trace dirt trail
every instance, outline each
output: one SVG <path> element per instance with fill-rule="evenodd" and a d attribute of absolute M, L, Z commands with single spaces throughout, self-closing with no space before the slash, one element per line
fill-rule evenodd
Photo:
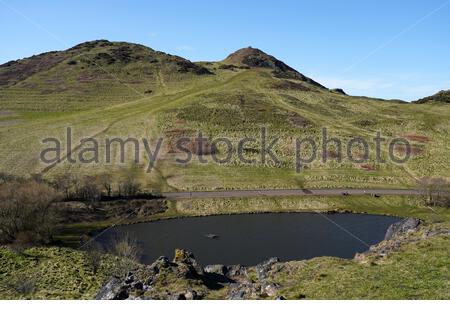
<path fill-rule="evenodd" d="M 167 192 L 160 194 L 169 199 L 193 199 L 216 198 L 237 198 L 260 197 L 274 197 L 297 196 L 343 196 L 344 193 L 347 196 L 355 195 L 380 196 L 392 195 L 403 196 L 417 196 L 421 195 L 420 190 L 410 189 L 341 189 L 338 188 L 334 189 L 277 189 L 255 190 L 233 190 L 217 191 Z"/>

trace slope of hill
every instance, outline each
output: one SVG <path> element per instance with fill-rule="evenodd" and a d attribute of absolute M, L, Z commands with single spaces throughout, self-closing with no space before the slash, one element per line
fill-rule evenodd
<path fill-rule="evenodd" d="M 59 111 L 72 111 L 76 109 L 84 109 L 124 102 L 143 97 L 162 91 L 168 86 L 190 81 L 190 79 L 211 74 L 209 70 L 180 57 L 156 51 L 141 45 L 122 42 L 110 42 L 106 40 L 98 40 L 83 43 L 64 51 L 49 52 L 28 58 L 10 62 L 0 65 L 0 96 L 4 104 L 9 104 L 14 110 Z"/>
<path fill-rule="evenodd" d="M 422 98 L 414 102 L 417 103 L 426 103 L 431 102 L 446 103 L 450 103 L 450 90 L 442 90 L 435 94 L 434 95 Z"/>
<path fill-rule="evenodd" d="M 81 138 L 94 137 L 100 141 L 106 137 L 165 138 L 156 169 L 146 174 L 147 162 L 145 150 L 141 150 L 140 179 L 146 189 L 162 191 L 175 190 L 204 190 L 250 188 L 331 187 L 396 187 L 415 186 L 417 176 L 448 176 L 447 164 L 450 153 L 447 144 L 449 138 L 450 110 L 446 104 L 421 105 L 351 96 L 334 93 L 273 57 L 257 49 L 244 48 L 230 55 L 223 61 L 195 63 L 139 45 L 120 42 L 94 41 L 81 44 L 65 51 L 49 53 L 5 64 L 0 67 L 0 163 L 0 171 L 24 175 L 43 172 L 50 177 L 68 170 L 84 175 L 93 175 L 106 171 L 119 173 L 121 165 L 118 147 L 113 150 L 112 163 L 107 164 L 102 156 L 97 164 L 72 164 L 65 161 L 50 168 L 40 162 L 38 156 L 43 147 L 42 140 L 47 137 L 59 137 L 63 150 L 66 146 L 66 127 L 72 126 L 74 158 Z M 278 141 L 274 151 L 281 161 L 250 164 L 243 163 L 235 153 L 227 164 L 219 164 L 206 154 L 207 164 L 202 163 L 195 157 L 189 164 L 181 165 L 174 161 L 179 155 L 172 147 L 178 137 L 194 137 L 200 130 L 207 138 L 228 137 L 232 142 L 236 151 L 238 140 L 248 136 L 260 140 L 261 126 L 266 128 L 270 139 L 277 137 Z M 320 143 L 325 126 L 329 136 L 342 138 L 344 146 L 351 137 L 366 137 L 372 151 L 367 162 L 358 164 L 335 158 L 334 149 L 327 150 L 328 162 L 321 161 L 322 146 L 318 143 L 318 159 L 304 166 L 301 175 L 295 172 L 295 138 L 312 137 Z M 405 165 L 376 161 L 374 136 L 378 130 L 387 139 L 398 137 L 408 138 L 412 145 L 413 158 Z M 244 148 L 244 157 L 260 159 L 262 155 L 257 143 Z M 381 147 L 382 156 L 386 158 L 390 148 L 384 143 Z M 134 152 L 127 152 L 125 161 L 130 164 L 134 158 Z M 225 158 L 226 154 L 221 146 L 215 158 Z M 100 143 L 100 156 L 105 154 L 105 145 Z M 355 148 L 352 153 L 361 155 L 361 148 Z M 401 156 L 404 149 L 399 148 L 394 151 Z"/>

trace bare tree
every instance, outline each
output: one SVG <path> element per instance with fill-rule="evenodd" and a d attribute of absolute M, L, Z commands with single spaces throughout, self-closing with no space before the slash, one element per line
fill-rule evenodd
<path fill-rule="evenodd" d="M 56 189 L 64 194 L 65 199 L 69 199 L 71 196 L 73 192 L 74 184 L 75 177 L 70 172 L 66 172 L 56 176 L 53 181 L 53 185 Z"/>
<path fill-rule="evenodd" d="M 96 177 L 87 176 L 80 179 L 77 189 L 76 197 L 86 201 L 92 202 L 90 203 L 97 201 L 101 198 L 101 192 L 97 184 Z"/>
<path fill-rule="evenodd" d="M 443 178 L 436 178 L 424 177 L 419 180 L 417 185 L 420 192 L 424 200 L 428 205 L 433 206 L 450 206 L 450 182 Z"/>
<path fill-rule="evenodd" d="M 141 186 L 139 182 L 138 181 L 139 169 L 137 165 L 133 164 L 130 168 L 122 169 L 121 176 L 121 181 L 119 184 L 119 195 L 128 196 L 132 196 L 136 195 L 140 192 L 141 188 Z"/>
<path fill-rule="evenodd" d="M 105 173 L 98 175 L 96 180 L 97 180 L 98 185 L 104 190 L 106 195 L 109 197 L 112 195 L 113 188 L 112 187 L 113 182 L 112 184 L 113 179 L 111 174 L 109 173 Z"/>

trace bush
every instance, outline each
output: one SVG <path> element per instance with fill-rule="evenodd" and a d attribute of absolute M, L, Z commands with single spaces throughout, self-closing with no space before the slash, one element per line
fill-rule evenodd
<path fill-rule="evenodd" d="M 7 182 L 0 185 L 0 243 L 13 243 L 17 241 L 23 245 L 24 241 L 31 243 L 46 243 L 50 240 L 56 216 L 54 209 L 50 206 L 58 199 L 58 193 L 48 185 L 31 180 L 22 182 Z"/>
<path fill-rule="evenodd" d="M 135 182 L 136 181 L 126 180 L 128 181 L 124 181 L 119 184 L 119 195 L 126 196 L 133 196 L 137 195 L 140 191 L 141 187 L 139 183 Z"/>
<path fill-rule="evenodd" d="M 3 172 L 0 172 L 0 184 L 2 184 L 7 182 L 11 182 L 13 181 L 17 179 L 13 176 Z"/>
<path fill-rule="evenodd" d="M 121 181 L 119 184 L 119 195 L 124 196 L 134 196 L 138 194 L 141 190 L 141 186 L 138 181 L 138 173 L 139 167 L 138 169 L 137 165 L 133 165 L 129 168 L 123 168 L 121 173 L 122 177 Z"/>
<path fill-rule="evenodd" d="M 119 233 L 115 234 L 112 240 L 110 249 L 111 253 L 118 257 L 112 270 L 112 274 L 117 277 L 122 278 L 126 276 L 136 265 L 139 259 L 141 250 L 136 239 L 127 233 Z"/>
<path fill-rule="evenodd" d="M 108 197 L 112 196 L 112 181 L 113 179 L 111 174 L 109 173 L 105 173 L 98 175 L 96 178 L 96 180 L 98 184 L 105 192 Z"/>
<path fill-rule="evenodd" d="M 90 176 L 83 178 L 79 184 L 77 189 L 76 192 L 76 197 L 83 200 L 87 201 L 92 202 L 99 200 L 101 197 L 101 192 L 97 185 L 95 177 L 88 177 Z"/>
<path fill-rule="evenodd" d="M 52 183 L 52 184 L 56 190 L 57 190 L 63 194 L 66 200 L 70 199 L 70 198 L 73 194 L 73 189 L 75 188 L 73 187 L 77 185 L 77 180 L 75 176 L 69 172 L 65 172 L 67 173 L 60 174 L 56 176 Z"/>
<path fill-rule="evenodd" d="M 418 188 L 422 195 L 427 205 L 433 206 L 450 207 L 450 182 L 443 178 L 431 178 L 427 177 L 419 180 L 418 183 Z"/>
<path fill-rule="evenodd" d="M 92 268 L 92 273 L 96 274 L 100 268 L 103 255 L 102 249 L 101 246 L 96 243 L 92 241 L 86 246 L 85 250 L 86 254 L 86 260 L 88 265 Z"/>

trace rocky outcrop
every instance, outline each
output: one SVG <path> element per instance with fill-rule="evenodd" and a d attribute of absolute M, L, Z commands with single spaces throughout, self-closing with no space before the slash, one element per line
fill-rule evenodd
<path fill-rule="evenodd" d="M 447 228 L 439 226 L 440 225 L 422 227 L 422 223 L 421 220 L 414 218 L 407 218 L 391 225 L 386 232 L 385 239 L 379 243 L 371 246 L 368 251 L 361 253 L 355 255 L 354 260 L 363 263 L 368 263 L 374 260 L 386 258 L 390 254 L 399 250 L 403 245 L 411 243 L 416 243 L 431 237 L 449 234 L 449 230 Z"/>
<path fill-rule="evenodd" d="M 271 282 L 267 279 L 270 272 L 276 270 L 275 265 L 279 263 L 279 258 L 271 258 L 256 266 L 257 280 L 251 278 L 248 267 L 240 265 L 233 265 L 227 266 L 219 264 L 215 265 L 208 265 L 203 268 L 196 260 L 191 252 L 180 249 L 176 249 L 173 261 L 163 256 L 159 257 L 156 261 L 140 270 L 131 271 L 122 279 L 114 276 L 105 284 L 97 294 L 96 299 L 107 300 L 130 299 L 155 299 L 180 300 L 201 299 L 212 289 L 218 289 L 227 287 L 227 299 L 234 299 L 265 298 L 270 297 L 274 298 L 278 296 L 279 285 Z"/>
<path fill-rule="evenodd" d="M 134 273 L 130 272 L 125 278 L 124 280 L 119 279 L 118 277 L 114 276 L 103 286 L 99 292 L 96 297 L 97 300 L 124 300 L 129 298 L 132 291 L 142 291 L 147 289 L 147 286 L 145 285 L 135 277 Z"/>
<path fill-rule="evenodd" d="M 279 258 L 275 257 L 273 257 L 269 259 L 256 266 L 256 270 L 257 274 L 259 280 L 263 280 L 267 278 L 268 274 L 268 273 L 276 263 L 280 262 Z"/>
<path fill-rule="evenodd" d="M 278 78 L 287 79 L 293 79 L 303 81 L 322 89 L 326 88 L 310 78 L 307 77 L 283 62 L 257 48 L 247 47 L 238 50 L 231 54 L 222 62 L 226 65 L 239 66 L 245 66 L 249 68 L 262 68 L 271 69 L 274 76 Z"/>
<path fill-rule="evenodd" d="M 107 300 L 140 299 L 160 299 L 175 300 L 198 299 L 202 297 L 202 294 L 192 289 L 193 285 L 190 281 L 195 280 L 202 281 L 204 276 L 203 268 L 197 262 L 193 254 L 185 250 L 177 249 L 173 261 L 171 261 L 166 257 L 162 256 L 149 266 L 144 266 L 142 269 L 129 272 L 123 279 L 113 276 L 101 289 L 95 299 Z M 179 286 L 175 287 L 171 290 L 166 290 L 166 286 L 173 284 L 169 282 L 180 282 Z"/>
<path fill-rule="evenodd" d="M 278 284 L 265 281 L 261 282 L 231 283 L 227 298 L 231 300 L 253 299 L 270 298 L 274 298 L 279 297 L 280 284 Z"/>
<path fill-rule="evenodd" d="M 177 267 L 179 275 L 188 278 L 196 278 L 204 274 L 203 268 L 197 263 L 193 254 L 185 250 L 181 249 L 176 249 L 174 258 L 172 263 Z"/>
<path fill-rule="evenodd" d="M 344 95 L 347 95 L 345 91 L 343 89 L 339 88 L 333 88 L 335 89 L 331 89 L 329 90 L 333 93 Z"/>
<path fill-rule="evenodd" d="M 421 222 L 419 219 L 413 218 L 406 218 L 399 222 L 390 225 L 385 235 L 384 241 L 385 240 L 389 240 L 398 235 L 408 232 L 416 230 L 419 226 Z"/>
<path fill-rule="evenodd" d="M 121 280 L 117 277 L 112 277 L 100 290 L 96 296 L 97 301 L 98 300 L 113 300 L 119 297 L 119 291 L 121 291 L 122 284 Z"/>
<path fill-rule="evenodd" d="M 219 275 L 224 276 L 227 274 L 228 268 L 225 266 L 221 264 L 216 264 L 214 265 L 208 265 L 204 267 L 204 271 L 207 273 L 211 274 L 215 274 Z"/>
<path fill-rule="evenodd" d="M 450 103 L 450 90 L 442 90 L 437 93 L 431 96 L 425 97 L 413 102 L 414 103 L 418 103 L 420 104 L 432 102 L 446 103 Z"/>

